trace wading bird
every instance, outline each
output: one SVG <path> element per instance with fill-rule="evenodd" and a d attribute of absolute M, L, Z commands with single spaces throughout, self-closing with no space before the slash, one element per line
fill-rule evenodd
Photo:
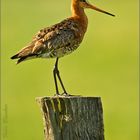
<path fill-rule="evenodd" d="M 58 79 L 60 83 L 64 93 L 62 94 L 67 95 L 69 95 L 68 94 L 64 86 L 59 73 L 58 66 L 58 62 L 59 58 L 71 53 L 78 48 L 78 47 L 82 41 L 85 33 L 87 29 L 88 21 L 87 17 L 84 11 L 85 8 L 87 8 L 95 10 L 109 15 L 114 16 L 114 15 L 110 13 L 96 7 L 97 6 L 92 5 L 86 0 L 72 0 L 71 4 L 71 8 L 72 16 L 64 20 L 57 24 L 53 25 L 53 26 L 42 29 L 36 34 L 31 43 L 30 43 L 25 47 L 19 51 L 16 55 L 12 56 L 11 59 L 18 59 L 17 64 L 23 61 L 34 58 L 56 58 L 56 60 L 53 72 L 54 79 L 56 91 L 56 95 L 60 95 L 57 82 Z"/>

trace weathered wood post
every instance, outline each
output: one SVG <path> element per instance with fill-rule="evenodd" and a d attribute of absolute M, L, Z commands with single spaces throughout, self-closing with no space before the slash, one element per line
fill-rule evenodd
<path fill-rule="evenodd" d="M 67 97 L 63 96 L 59 97 L 43 97 L 37 98 L 37 101 L 41 107 L 41 109 L 43 116 L 44 126 L 45 140 L 104 140 L 104 131 L 103 118 L 103 114 L 102 105 L 100 97 L 91 97 L 71 96 Z"/>

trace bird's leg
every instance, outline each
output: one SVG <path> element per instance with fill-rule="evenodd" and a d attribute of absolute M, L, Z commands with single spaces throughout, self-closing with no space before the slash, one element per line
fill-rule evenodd
<path fill-rule="evenodd" d="M 60 76 L 60 74 L 58 68 L 58 58 L 56 59 L 55 68 L 56 74 L 58 78 L 62 88 L 64 92 L 63 94 L 66 95 L 68 95 L 65 88 Z"/>
<path fill-rule="evenodd" d="M 57 61 L 59 60 L 56 60 L 55 66 L 53 70 L 53 73 L 55 85 L 56 91 L 56 95 L 61 95 L 59 93 L 57 81 L 57 77 L 56 76 L 57 70 L 56 66 L 58 62 Z"/>

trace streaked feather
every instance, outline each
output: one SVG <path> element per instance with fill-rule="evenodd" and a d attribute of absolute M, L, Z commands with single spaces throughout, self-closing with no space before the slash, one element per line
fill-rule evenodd
<path fill-rule="evenodd" d="M 18 59 L 19 57 L 19 62 L 21 62 L 29 57 L 30 58 L 32 58 L 32 56 L 38 57 L 51 58 L 57 57 L 61 57 L 72 52 L 73 51 L 78 47 L 81 42 L 83 37 L 80 33 L 80 27 L 77 21 L 70 18 L 66 19 L 61 22 L 50 27 L 42 29 L 35 35 L 32 42 L 21 50 L 15 55 L 10 59 Z"/>

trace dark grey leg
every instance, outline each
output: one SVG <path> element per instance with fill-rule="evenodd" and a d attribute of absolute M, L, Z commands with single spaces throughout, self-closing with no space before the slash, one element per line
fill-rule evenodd
<path fill-rule="evenodd" d="M 59 60 L 56 60 L 55 66 L 53 72 L 54 79 L 56 91 L 56 95 L 60 95 L 59 92 L 58 87 L 56 74 L 57 72 L 56 66 L 58 62 L 57 61 Z"/>
<path fill-rule="evenodd" d="M 54 73 L 55 76 L 54 77 L 56 89 L 56 91 L 58 94 L 59 95 L 58 87 L 56 77 L 56 74 L 58 78 L 62 88 L 64 92 L 63 94 L 68 95 L 65 88 L 60 76 L 60 74 L 58 68 L 58 57 L 56 60 L 54 71 L 55 75 Z"/>

